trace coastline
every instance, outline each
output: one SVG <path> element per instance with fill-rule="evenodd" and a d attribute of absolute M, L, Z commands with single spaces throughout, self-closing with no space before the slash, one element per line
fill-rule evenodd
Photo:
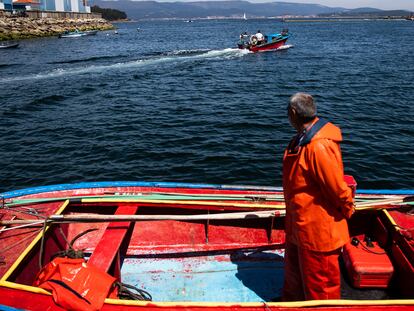
<path fill-rule="evenodd" d="M 72 31 L 76 29 L 81 31 L 92 30 L 106 30 L 115 29 L 114 25 L 106 20 L 101 18 L 79 19 L 67 19 L 45 18 L 36 19 L 24 17 L 0 17 L 0 41 L 26 39 L 40 37 L 56 36 L 66 31 Z"/>
<path fill-rule="evenodd" d="M 330 21 L 336 22 L 359 21 L 396 21 L 409 20 L 411 19 L 404 16 L 387 17 L 375 16 L 366 17 L 364 16 L 330 16 L 326 17 L 306 16 L 274 16 L 270 17 L 258 16 L 248 18 L 248 20 L 271 20 L 283 22 L 307 21 L 311 22 L 315 21 L 317 22 L 321 21 L 325 22 Z M 133 23 L 151 21 L 186 21 L 190 19 L 193 21 L 220 20 L 240 20 L 244 21 L 243 17 L 238 17 L 232 16 L 228 17 L 224 16 L 210 16 L 206 17 L 164 17 L 154 18 L 156 17 L 148 18 L 131 19 L 119 20 L 114 20 L 110 23 Z"/>

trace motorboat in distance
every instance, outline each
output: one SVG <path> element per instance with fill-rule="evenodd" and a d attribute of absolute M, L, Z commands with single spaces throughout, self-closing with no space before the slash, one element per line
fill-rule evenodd
<path fill-rule="evenodd" d="M 76 30 L 74 31 L 66 31 L 60 34 L 59 33 L 59 38 L 73 38 L 85 36 L 95 35 L 97 34 L 97 30 L 82 31 Z"/>
<path fill-rule="evenodd" d="M 283 29 L 281 33 L 264 34 L 264 41 L 259 41 L 256 35 L 250 35 L 246 33 L 240 35 L 240 39 L 238 45 L 239 49 L 247 49 L 253 52 L 257 52 L 273 50 L 279 49 L 285 45 L 290 35 L 287 29 Z"/>
<path fill-rule="evenodd" d="M 17 48 L 19 45 L 19 43 L 11 41 L 7 42 L 0 43 L 0 49 L 15 48 Z"/>

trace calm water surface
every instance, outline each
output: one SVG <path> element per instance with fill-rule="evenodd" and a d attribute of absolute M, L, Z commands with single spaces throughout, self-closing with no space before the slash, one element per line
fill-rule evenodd
<path fill-rule="evenodd" d="M 305 91 L 315 95 L 320 116 L 327 118 L 342 128 L 344 137 L 343 154 L 346 173 L 354 175 L 361 189 L 414 189 L 414 111 L 413 107 L 414 89 L 414 23 L 403 21 L 303 22 L 285 24 L 270 20 L 226 21 L 209 20 L 186 23 L 179 21 L 162 21 L 118 24 L 118 33 L 102 32 L 95 36 L 72 39 L 47 38 L 23 41 L 17 50 L 0 50 L 0 191 L 61 183 L 121 180 L 164 181 L 281 186 L 282 152 L 294 132 L 286 118 L 286 107 L 289 97 L 297 91 Z M 251 54 L 234 48 L 240 32 L 260 29 L 264 32 L 279 31 L 287 26 L 293 35 L 289 41 L 294 47 L 284 51 Z"/>

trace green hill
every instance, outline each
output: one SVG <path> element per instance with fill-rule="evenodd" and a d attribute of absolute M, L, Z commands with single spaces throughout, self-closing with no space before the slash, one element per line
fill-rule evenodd
<path fill-rule="evenodd" d="M 99 13 L 102 14 L 102 18 L 103 18 L 110 21 L 119 20 L 123 20 L 127 19 L 127 14 L 124 12 L 116 9 L 106 8 L 102 8 L 96 5 L 91 7 L 91 12 L 95 13 Z"/>

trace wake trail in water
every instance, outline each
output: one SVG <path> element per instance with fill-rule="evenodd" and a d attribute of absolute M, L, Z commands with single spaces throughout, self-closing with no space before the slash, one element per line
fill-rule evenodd
<path fill-rule="evenodd" d="M 181 50 L 167 51 L 151 52 L 143 54 L 145 56 L 184 56 L 197 55 L 205 53 L 210 51 L 210 49 L 194 49 L 192 50 Z"/>
<path fill-rule="evenodd" d="M 277 50 L 286 50 L 294 47 L 294 45 L 291 45 L 288 44 L 284 45 L 278 48 Z"/>
<path fill-rule="evenodd" d="M 95 61 L 111 59 L 118 58 L 122 58 L 126 56 L 120 55 L 115 55 L 113 56 L 99 56 L 82 59 L 76 59 L 60 61 L 48 62 L 48 64 L 67 64 L 78 63 Z"/>
<path fill-rule="evenodd" d="M 21 64 L 0 64 L 0 69 L 3 68 L 11 67 L 15 66 L 19 66 Z"/>
<path fill-rule="evenodd" d="M 72 75 L 95 74 L 103 74 L 109 71 L 136 68 L 171 62 L 178 61 L 187 61 L 204 59 L 209 60 L 222 60 L 231 59 L 243 56 L 250 53 L 249 51 L 232 48 L 226 48 L 228 49 L 216 50 L 187 50 L 173 51 L 156 57 L 152 57 L 135 60 L 104 65 L 91 65 L 83 67 L 71 68 L 58 68 L 45 72 L 41 73 L 10 77 L 0 79 L 0 83 L 4 83 L 22 81 L 29 81 L 33 80 L 50 79 Z"/>

